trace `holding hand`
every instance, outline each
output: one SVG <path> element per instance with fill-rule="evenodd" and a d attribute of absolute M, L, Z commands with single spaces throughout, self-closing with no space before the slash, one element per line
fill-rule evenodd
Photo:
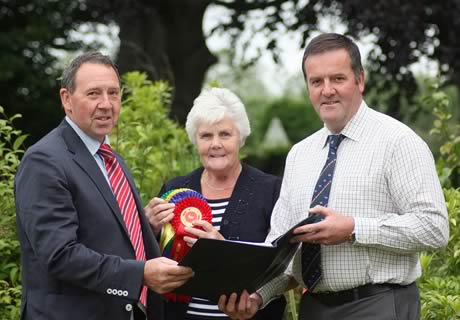
<path fill-rule="evenodd" d="M 232 293 L 228 299 L 228 302 L 226 295 L 221 295 L 219 299 L 218 305 L 220 310 L 226 314 L 232 319 L 236 319 L 241 320 L 251 319 L 256 313 L 259 309 L 262 304 L 262 300 L 261 296 L 257 293 L 252 293 L 251 295 L 245 290 L 240 296 L 238 301 L 238 297 L 236 293 Z"/>
<path fill-rule="evenodd" d="M 163 199 L 157 197 L 153 197 L 144 209 L 146 215 L 149 221 L 156 236 L 160 233 L 162 227 L 171 221 L 174 215 L 173 211 L 176 204 L 167 202 Z"/>
<path fill-rule="evenodd" d="M 144 284 L 157 293 L 161 294 L 170 292 L 176 288 L 181 286 L 194 275 L 192 269 L 188 267 L 178 266 L 176 261 L 163 257 L 147 260 L 144 268 Z"/>
<path fill-rule="evenodd" d="M 315 213 L 322 214 L 325 218 L 324 220 L 317 223 L 309 224 L 301 226 L 295 229 L 293 233 L 297 235 L 291 240 L 295 242 L 305 242 L 318 243 L 328 245 L 333 245 L 342 243 L 347 241 L 354 230 L 354 218 L 340 214 L 330 208 L 324 207 L 318 205 L 308 211 L 311 213 Z"/>
<path fill-rule="evenodd" d="M 203 228 L 203 230 L 191 227 L 185 227 L 185 231 L 197 237 L 198 238 L 208 238 L 213 239 L 224 240 L 225 238 L 218 232 L 216 228 L 212 226 L 209 222 L 202 220 L 197 220 L 193 221 L 193 226 L 198 226 L 202 228 Z M 191 247 L 197 240 L 198 239 L 194 238 L 188 236 L 184 236 L 184 241 Z"/>

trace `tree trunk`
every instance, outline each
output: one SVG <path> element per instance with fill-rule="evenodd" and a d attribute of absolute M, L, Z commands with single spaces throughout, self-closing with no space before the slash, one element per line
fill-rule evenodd
<path fill-rule="evenodd" d="M 124 1 L 124 8 L 117 8 L 115 19 L 120 28 L 120 48 L 117 59 L 118 64 L 122 73 L 134 70 L 144 71 L 148 73 L 150 79 L 155 80 L 163 79 L 169 81 L 173 88 L 173 101 L 171 111 L 171 116 L 183 124 L 195 98 L 199 95 L 207 69 L 218 60 L 209 50 L 206 45 L 202 27 L 203 16 L 208 3 L 201 0 L 182 0 L 152 1 L 154 4 L 140 4 L 141 1 Z"/>

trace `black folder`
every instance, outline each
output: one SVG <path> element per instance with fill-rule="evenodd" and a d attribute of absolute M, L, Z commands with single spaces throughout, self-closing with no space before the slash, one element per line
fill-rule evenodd
<path fill-rule="evenodd" d="M 223 294 L 229 295 L 234 292 L 240 294 L 244 289 L 251 293 L 285 271 L 300 244 L 290 242 L 294 229 L 302 225 L 320 222 L 324 217 L 315 213 L 298 223 L 270 244 L 263 244 L 202 238 L 197 241 L 180 262 L 179 265 L 191 267 L 195 273 L 194 277 L 173 292 L 216 301 Z"/>

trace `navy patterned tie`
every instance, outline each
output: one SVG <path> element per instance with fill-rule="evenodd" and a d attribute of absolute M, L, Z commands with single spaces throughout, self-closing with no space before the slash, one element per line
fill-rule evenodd
<path fill-rule="evenodd" d="M 340 144 L 345 137 L 341 135 L 328 135 L 329 150 L 326 162 L 321 172 L 315 187 L 310 207 L 313 207 L 319 205 L 326 207 L 328 204 L 329 197 L 337 156 L 337 151 Z M 306 288 L 311 292 L 321 278 L 321 245 L 307 242 L 302 242 L 302 275 Z"/>

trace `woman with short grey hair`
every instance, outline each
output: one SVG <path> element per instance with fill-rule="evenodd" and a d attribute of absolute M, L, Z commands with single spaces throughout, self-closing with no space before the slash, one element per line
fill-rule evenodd
<path fill-rule="evenodd" d="M 195 99 L 194 104 L 188 115 L 185 128 L 191 142 L 196 145 L 196 133 L 200 124 L 205 123 L 217 123 L 225 117 L 230 118 L 234 123 L 240 134 L 240 148 L 244 145 L 245 140 L 249 136 L 251 132 L 249 120 L 246 112 L 245 107 L 239 98 L 234 93 L 227 89 L 223 88 L 212 88 L 204 91 Z"/>
<path fill-rule="evenodd" d="M 195 100 L 186 120 L 186 130 L 191 142 L 196 146 L 202 166 L 187 175 L 174 178 L 166 182 L 160 191 L 160 195 L 170 190 L 181 188 L 189 188 L 199 192 L 206 198 L 212 209 L 212 224 L 200 220 L 194 221 L 194 226 L 201 226 L 203 230 L 185 227 L 186 231 L 200 238 L 226 239 L 253 242 L 263 242 L 270 228 L 271 213 L 279 194 L 281 182 L 280 178 L 263 172 L 240 161 L 239 152 L 251 132 L 249 121 L 244 105 L 235 93 L 223 88 L 205 89 Z M 220 311 L 216 303 L 192 297 L 189 303 L 167 301 L 166 306 L 166 319 L 230 319 Z M 153 198 L 146 207 L 145 211 L 154 231 L 158 236 L 163 225 L 170 222 L 173 217 L 174 204 L 166 202 L 159 198 Z M 255 319 L 274 320 L 281 320 L 286 303 L 284 297 L 275 300 L 257 314 Z M 196 242 L 196 238 L 183 237 L 190 246 Z"/>

